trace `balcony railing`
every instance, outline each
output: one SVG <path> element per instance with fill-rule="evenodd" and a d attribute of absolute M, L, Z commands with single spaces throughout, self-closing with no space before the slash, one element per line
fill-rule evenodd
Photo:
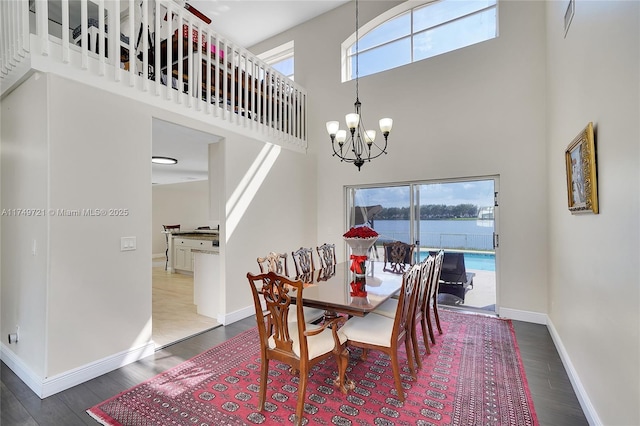
<path fill-rule="evenodd" d="M 304 89 L 243 48 L 215 33 L 208 24 L 175 1 L 161 0 L 136 1 L 89 0 L 48 2 L 44 1 L 5 0 L 0 3 L 0 78 L 3 96 L 15 87 L 32 70 L 54 73 L 175 111 L 193 116 L 228 129 L 246 133 L 280 145 L 307 149 L 307 95 Z"/>

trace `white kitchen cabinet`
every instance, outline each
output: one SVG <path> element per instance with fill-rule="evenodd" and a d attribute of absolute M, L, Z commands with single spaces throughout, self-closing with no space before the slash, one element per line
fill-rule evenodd
<path fill-rule="evenodd" d="M 174 249 L 174 269 L 182 271 L 193 272 L 193 257 L 191 251 L 191 247 L 187 246 L 176 246 Z"/>
<path fill-rule="evenodd" d="M 213 243 L 211 240 L 203 239 L 196 239 L 175 237 L 173 241 L 173 269 L 180 272 L 188 272 L 193 273 L 194 269 L 194 257 L 192 251 L 194 249 L 208 250 L 213 248 Z"/>

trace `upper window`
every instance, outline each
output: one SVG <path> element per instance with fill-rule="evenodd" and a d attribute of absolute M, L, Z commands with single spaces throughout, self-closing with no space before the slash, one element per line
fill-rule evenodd
<path fill-rule="evenodd" d="M 416 2 L 406 2 L 388 11 L 361 27 L 359 31 L 360 37 L 358 43 L 358 76 L 366 76 L 448 52 L 497 37 L 497 0 L 440 0 L 430 2 L 411 8 Z M 354 79 L 356 75 L 356 42 L 354 34 L 342 44 L 346 67 L 343 71 L 343 81 Z"/>
<path fill-rule="evenodd" d="M 257 56 L 269 65 L 276 70 L 292 80 L 294 80 L 294 42 L 291 41 L 261 54 Z"/>

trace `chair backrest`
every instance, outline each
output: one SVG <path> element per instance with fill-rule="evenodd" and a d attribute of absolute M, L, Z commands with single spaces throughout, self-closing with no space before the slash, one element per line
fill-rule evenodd
<path fill-rule="evenodd" d="M 413 253 L 415 248 L 415 244 L 410 244 L 399 241 L 383 243 L 384 251 L 384 265 L 383 269 L 386 271 L 396 273 L 403 273 L 408 265 L 414 265 L 414 258 Z"/>
<path fill-rule="evenodd" d="M 263 355 L 272 350 L 278 351 L 278 360 L 285 362 L 295 362 L 300 359 L 305 359 L 308 355 L 307 340 L 304 333 L 306 328 L 302 303 L 294 304 L 291 297 L 294 293 L 296 298 L 302 298 L 303 284 L 300 280 L 291 280 L 274 272 L 268 272 L 259 275 L 247 274 L 253 297 L 260 339 L 261 351 Z M 292 337 L 288 319 L 289 309 L 296 309 L 298 336 Z M 294 351 L 294 339 L 299 346 L 299 358 Z M 262 299 L 265 303 L 266 309 L 262 307 Z"/>
<path fill-rule="evenodd" d="M 306 248 L 302 247 L 297 250 L 292 252 L 292 256 L 296 270 L 296 276 L 308 275 L 314 272 L 315 268 L 313 258 L 313 252 L 311 248 Z"/>
<path fill-rule="evenodd" d="M 316 247 L 320 262 L 320 268 L 326 268 L 336 264 L 335 244 L 324 243 L 320 246 Z"/>
<path fill-rule="evenodd" d="M 258 257 L 257 262 L 261 273 L 272 272 L 285 276 L 289 276 L 287 260 L 287 253 L 282 253 L 271 252 L 265 257 Z"/>
<path fill-rule="evenodd" d="M 431 288 L 435 263 L 435 256 L 430 255 L 419 264 L 420 270 L 420 276 L 414 317 L 420 315 L 428 309 L 429 298 L 431 295 Z"/>
<path fill-rule="evenodd" d="M 429 252 L 435 254 L 433 270 L 430 287 L 429 293 L 429 297 L 435 298 L 437 296 L 442 268 L 444 258 L 445 254 L 444 250 L 441 250 L 437 252 Z"/>
<path fill-rule="evenodd" d="M 394 335 L 396 339 L 400 338 L 406 333 L 410 332 L 413 322 L 416 302 L 417 298 L 420 273 L 420 265 L 413 265 L 408 271 L 403 274 L 403 280 L 398 301 L 398 306 L 396 310 L 396 315 L 394 321 Z"/>

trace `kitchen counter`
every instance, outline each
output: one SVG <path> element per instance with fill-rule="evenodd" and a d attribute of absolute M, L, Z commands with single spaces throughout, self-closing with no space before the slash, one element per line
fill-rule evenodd
<path fill-rule="evenodd" d="M 200 250 L 214 254 L 219 254 L 219 230 L 184 230 L 182 231 L 166 232 L 169 234 L 168 245 L 168 264 L 167 271 L 171 273 L 176 272 L 191 274 L 194 272 L 194 256 L 195 250 Z"/>

